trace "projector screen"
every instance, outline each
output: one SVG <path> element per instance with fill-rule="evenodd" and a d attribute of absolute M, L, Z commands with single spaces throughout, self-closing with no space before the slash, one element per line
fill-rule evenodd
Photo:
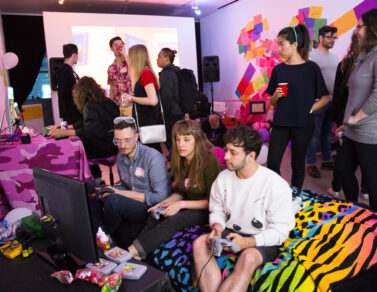
<path fill-rule="evenodd" d="M 120 36 L 125 43 L 127 49 L 136 44 L 144 44 L 148 49 L 156 75 L 161 70 L 156 63 L 157 56 L 161 48 L 166 47 L 177 50 L 177 55 L 174 63 L 182 68 L 192 69 L 197 78 L 197 62 L 194 18 L 155 16 L 106 14 L 71 13 L 43 12 L 47 58 L 56 57 L 62 57 L 62 45 L 68 43 L 75 43 L 79 49 L 79 60 L 74 70 L 81 76 L 91 76 L 105 89 L 109 89 L 107 82 L 107 68 L 114 60 L 114 56 L 109 47 L 109 40 L 115 36 Z M 55 124 L 60 122 L 57 105 L 57 93 L 52 91 L 52 100 Z"/>

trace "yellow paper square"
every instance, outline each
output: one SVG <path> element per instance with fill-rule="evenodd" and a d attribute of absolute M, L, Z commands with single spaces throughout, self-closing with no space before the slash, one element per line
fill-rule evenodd
<path fill-rule="evenodd" d="M 309 18 L 320 19 L 321 17 L 322 12 L 323 8 L 324 7 L 312 6 L 310 7 Z"/>
<path fill-rule="evenodd" d="M 257 56 L 260 57 L 264 56 L 265 52 L 266 49 L 263 47 L 258 47 L 257 50 Z"/>
<path fill-rule="evenodd" d="M 267 18 L 265 18 L 262 23 L 263 23 L 263 30 L 265 31 L 270 29 L 270 28 Z"/>
<path fill-rule="evenodd" d="M 253 59 L 253 55 L 252 51 L 247 51 L 246 55 L 245 56 L 245 60 L 249 61 Z"/>
<path fill-rule="evenodd" d="M 293 26 L 297 26 L 299 23 L 299 21 L 296 17 L 297 16 L 292 17 L 291 23 L 288 25 L 292 27 Z"/>
<path fill-rule="evenodd" d="M 250 101 L 250 97 L 242 95 L 240 98 L 240 101 L 245 105 Z"/>
<path fill-rule="evenodd" d="M 340 17 L 331 24 L 330 25 L 330 26 L 334 26 L 338 28 L 337 34 L 338 38 L 340 36 L 351 29 L 353 29 L 358 23 L 354 10 L 352 9 Z"/>
<path fill-rule="evenodd" d="M 250 45 L 250 49 L 253 51 L 256 47 L 255 41 L 253 42 L 251 42 Z"/>
<path fill-rule="evenodd" d="M 265 82 L 262 74 L 261 74 L 252 81 L 254 90 L 255 92 L 257 91 L 265 85 Z"/>
<path fill-rule="evenodd" d="M 254 22 L 253 21 L 249 21 L 251 22 L 247 23 L 246 27 L 246 31 L 249 31 L 254 29 Z"/>

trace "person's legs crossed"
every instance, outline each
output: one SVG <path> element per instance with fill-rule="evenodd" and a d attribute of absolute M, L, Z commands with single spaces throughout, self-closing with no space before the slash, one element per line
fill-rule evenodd
<path fill-rule="evenodd" d="M 273 126 L 271 132 L 269 145 L 267 163 L 267 167 L 280 175 L 280 167 L 283 156 L 289 141 L 289 127 L 285 127 Z"/>
<path fill-rule="evenodd" d="M 148 214 L 147 211 L 148 208 L 146 204 L 117 194 L 111 194 L 105 198 L 104 207 L 104 219 L 105 223 L 111 234 L 114 232 L 123 220 L 126 220 L 130 222 L 142 222 L 146 220 Z"/>

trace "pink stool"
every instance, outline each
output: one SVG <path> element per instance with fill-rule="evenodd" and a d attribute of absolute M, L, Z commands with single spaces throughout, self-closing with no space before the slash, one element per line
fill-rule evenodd
<path fill-rule="evenodd" d="M 116 155 L 105 158 L 98 158 L 88 159 L 89 165 L 93 165 L 98 164 L 104 165 L 109 167 L 109 173 L 110 183 L 113 187 L 114 183 L 114 178 L 112 168 L 116 163 L 117 161 L 118 154 L 116 154 Z"/>

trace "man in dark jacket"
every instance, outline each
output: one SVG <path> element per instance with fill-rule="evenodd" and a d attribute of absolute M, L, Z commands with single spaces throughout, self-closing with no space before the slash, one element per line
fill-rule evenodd
<path fill-rule="evenodd" d="M 211 115 L 206 119 L 202 121 L 201 126 L 203 131 L 206 135 L 210 142 L 215 146 L 220 147 L 224 147 L 225 145 L 223 141 L 223 136 L 227 130 L 225 126 L 222 122 L 218 115 L 214 114 L 215 115 Z"/>
<path fill-rule="evenodd" d="M 184 114 L 181 109 L 179 103 L 179 94 L 178 81 L 176 73 L 181 69 L 173 64 L 176 52 L 168 48 L 164 48 L 159 52 L 157 60 L 157 65 L 163 70 L 159 73 L 160 89 L 160 94 L 164 111 L 167 138 L 166 145 L 170 152 L 171 146 L 172 140 L 171 135 L 172 129 L 175 123 L 180 120 L 184 119 Z"/>
<path fill-rule="evenodd" d="M 76 64 L 78 59 L 78 49 L 76 45 L 72 44 L 65 44 L 63 46 L 64 64 L 61 65 L 56 74 L 57 79 L 58 95 L 59 114 L 61 118 L 65 121 L 70 125 L 78 121 L 82 120 L 82 116 L 75 105 L 73 101 L 72 93 L 73 87 L 78 81 L 79 77 L 73 69 L 72 66 Z"/>

